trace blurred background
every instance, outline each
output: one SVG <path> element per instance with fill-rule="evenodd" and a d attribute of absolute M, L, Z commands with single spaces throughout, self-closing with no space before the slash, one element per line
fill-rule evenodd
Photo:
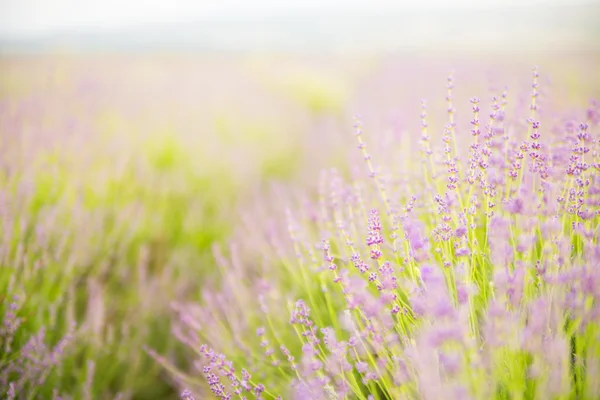
<path fill-rule="evenodd" d="M 388 136 L 402 135 L 410 152 L 411 137 L 417 136 L 421 97 L 429 100 L 433 136 L 444 127 L 446 76 L 454 71 L 456 104 L 466 107 L 468 97 L 479 96 L 487 102 L 506 87 L 523 89 L 514 102 L 527 101 L 532 65 L 539 65 L 545 88 L 552 87 L 554 101 L 576 108 L 600 94 L 600 2 L 579 0 L 436 1 L 228 0 L 217 1 L 165 0 L 102 1 L 82 0 L 0 0 L 0 313 L 6 320 L 12 302 L 17 304 L 21 321 L 8 348 L 5 330 L 0 355 L 0 386 L 26 375 L 17 390 L 34 397 L 151 399 L 178 397 L 174 378 L 148 356 L 147 348 L 182 368 L 191 358 L 170 334 L 171 301 L 202 299 L 202 285 L 216 281 L 212 248 L 225 245 L 251 202 L 278 203 L 267 188 L 280 184 L 312 189 L 322 168 L 349 169 L 348 153 L 353 152 L 352 115 L 360 113 L 376 147 L 384 147 Z M 51 366 L 25 368 L 21 348 L 44 330 L 40 354 L 52 354 L 60 340 L 68 337 L 70 345 Z"/>
<path fill-rule="evenodd" d="M 380 0 L 372 2 L 353 0 L 342 2 L 330 0 L 321 1 L 227 0 L 217 2 L 182 0 L 168 2 L 163 0 L 131 1 L 126 4 L 115 0 L 101 2 L 66 0 L 48 2 L 39 0 L 13 1 L 3 1 L 0 33 L 4 50 L 27 51 L 100 51 L 186 50 L 195 51 L 247 51 L 320 52 L 331 54 L 396 52 L 413 50 L 442 52 L 457 51 L 531 51 L 569 49 L 573 51 L 588 51 L 598 45 L 598 3 L 587 0 L 512 0 L 396 1 Z"/>

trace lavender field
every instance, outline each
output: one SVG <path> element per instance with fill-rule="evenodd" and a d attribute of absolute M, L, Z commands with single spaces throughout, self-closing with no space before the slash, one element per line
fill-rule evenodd
<path fill-rule="evenodd" d="M 280 56 L 276 67 L 256 57 L 29 57 L 1 59 L 1 236 L 0 303 L 1 329 L 0 386 L 8 399 L 112 399 L 206 398 L 389 399 L 592 399 L 600 397 L 600 243 L 600 117 L 598 59 L 586 54 L 557 65 L 552 57 L 508 63 L 472 58 L 334 58 L 323 61 Z"/>
<path fill-rule="evenodd" d="M 462 89 L 458 71 L 440 82 L 437 97 L 420 100 L 420 111 L 413 105 L 415 125 L 404 112 L 395 114 L 390 128 L 377 130 L 357 116 L 343 146 L 348 148 L 346 161 L 315 175 L 312 189 L 276 188 L 251 211 L 229 246 L 229 255 L 215 254 L 220 273 L 220 288 L 203 291 L 203 302 L 177 302 L 173 307 L 179 318 L 173 325 L 174 336 L 197 354 L 191 370 L 183 370 L 159 354 L 149 353 L 185 386 L 182 399 L 204 398 L 209 389 L 216 398 L 381 399 L 535 399 L 599 398 L 600 366 L 598 291 L 600 287 L 598 145 L 599 103 L 579 97 L 565 82 L 575 77 L 566 71 L 551 83 L 536 66 L 527 74 L 491 73 L 486 87 L 475 78 L 483 71 L 466 67 Z M 428 76 L 423 80 L 411 75 L 428 92 L 434 73 L 421 64 L 415 68 Z M 419 104 L 412 89 L 395 101 Z M 521 86 L 503 87 L 498 81 L 520 78 Z M 274 210 L 272 199 L 282 206 Z M 386 89 L 392 91 L 386 74 Z"/>
<path fill-rule="evenodd" d="M 214 8 L 214 16 L 199 8 L 155 8 L 161 1 L 149 1 L 144 16 L 148 21 L 165 12 L 175 19 L 170 25 L 139 25 L 138 14 L 121 14 L 110 4 L 86 10 L 54 4 L 55 11 L 27 1 L 0 6 L 0 399 L 127 400 L 181 399 L 542 400 L 600 399 L 600 58 L 597 4 L 522 7 L 508 0 L 509 6 L 464 7 L 402 6 L 369 10 L 353 6 L 310 14 L 311 0 L 295 11 L 266 7 Z M 196 12 L 201 23 L 190 23 L 181 14 Z M 316 16 L 330 15 L 327 25 Z"/>

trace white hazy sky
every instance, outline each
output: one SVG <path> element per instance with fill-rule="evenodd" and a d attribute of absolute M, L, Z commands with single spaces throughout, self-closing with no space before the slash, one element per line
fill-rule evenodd
<path fill-rule="evenodd" d="M 239 0 L 0 0 L 0 38 L 23 38 L 73 30 L 108 31 L 112 29 L 144 24 L 171 23 L 204 20 L 214 20 L 231 17 L 264 17 L 282 15 L 293 15 L 298 13 L 323 17 L 342 17 L 346 15 L 360 15 L 365 12 L 376 13 L 400 12 L 407 9 L 454 8 L 516 8 L 527 6 L 544 7 L 549 6 L 591 2 L 583 0 L 422 0 L 418 1 L 384 0 Z"/>

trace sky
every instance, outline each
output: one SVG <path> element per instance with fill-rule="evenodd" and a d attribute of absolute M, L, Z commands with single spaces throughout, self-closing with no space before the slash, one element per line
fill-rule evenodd
<path fill-rule="evenodd" d="M 439 8 L 464 9 L 520 8 L 529 6 L 540 7 L 579 3 L 586 0 L 422 0 L 418 1 L 386 0 L 347 0 L 343 1 L 321 0 L 125 0 L 0 0 L 0 38 L 15 38 L 48 34 L 70 30 L 104 31 L 136 25 L 170 23 L 204 20 L 216 20 L 226 18 L 246 18 L 275 17 L 281 15 L 307 14 L 327 18 L 351 14 L 358 15 L 362 13 L 381 14 L 406 10 L 427 10 Z"/>
<path fill-rule="evenodd" d="M 516 44 L 530 48 L 575 47 L 597 49 L 600 36 L 600 0 L 291 0 L 0 0 L 0 50 L 24 48 L 31 45 L 60 46 L 83 49 L 93 48 L 92 44 L 113 48 L 124 45 L 128 48 L 167 46 L 192 46 L 196 48 L 250 50 L 295 49 L 305 50 L 315 48 L 337 49 L 362 47 L 377 50 L 432 46 L 438 48 L 473 45 L 480 47 L 512 48 Z"/>

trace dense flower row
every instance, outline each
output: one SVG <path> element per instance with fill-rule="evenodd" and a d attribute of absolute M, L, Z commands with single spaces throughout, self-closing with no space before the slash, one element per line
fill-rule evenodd
<path fill-rule="evenodd" d="M 425 101 L 421 110 L 421 155 L 412 155 L 410 171 L 394 165 L 378 166 L 377 159 L 392 159 L 398 144 L 386 147 L 386 157 L 371 154 L 359 119 L 354 129 L 364 167 L 322 173 L 316 201 L 279 190 L 270 199 L 289 204 L 279 210 L 272 207 L 250 219 L 243 236 L 230 247 L 230 260 L 216 253 L 222 274 L 222 289 L 204 288 L 204 304 L 174 304 L 179 319 L 173 333 L 198 355 L 195 371 L 173 375 L 187 389 L 181 398 L 193 399 L 193 390 L 204 396 L 208 387 L 196 380 L 202 374 L 216 398 L 379 399 L 599 398 L 600 390 L 600 246 L 598 241 L 600 220 L 600 105 L 592 100 L 585 112 L 572 113 L 554 108 L 545 113 L 536 68 L 526 110 L 516 107 L 510 117 L 511 96 L 508 89 L 492 97 L 487 111 L 479 98 L 471 98 L 470 130 L 456 125 L 453 76 L 447 78 L 447 120 L 432 130 Z"/>

